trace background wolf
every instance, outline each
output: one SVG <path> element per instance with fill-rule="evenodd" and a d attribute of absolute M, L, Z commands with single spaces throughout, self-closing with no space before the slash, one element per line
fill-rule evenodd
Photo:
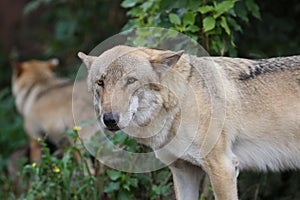
<path fill-rule="evenodd" d="M 93 111 L 87 112 L 83 112 L 83 110 L 88 111 L 89 105 L 92 101 L 87 93 L 85 81 L 80 81 L 76 83 L 81 96 L 73 96 L 73 91 L 74 83 L 69 80 L 70 79 L 56 77 L 53 71 L 58 62 L 57 58 L 52 60 L 44 61 L 32 60 L 24 62 L 13 62 L 13 68 L 12 87 L 17 109 L 24 118 L 24 127 L 30 139 L 30 159 L 39 161 L 40 157 L 40 146 L 36 139 L 47 137 L 47 140 L 57 147 L 62 149 L 68 145 L 74 144 L 72 140 L 66 133 L 66 129 L 73 129 L 75 122 L 73 116 L 73 111 L 80 114 L 75 115 L 81 118 L 76 120 L 76 124 L 79 125 L 83 121 L 93 120 Z M 85 132 L 90 132 L 90 126 L 85 126 L 80 132 L 82 137 Z M 72 105 L 74 109 L 72 111 Z"/>

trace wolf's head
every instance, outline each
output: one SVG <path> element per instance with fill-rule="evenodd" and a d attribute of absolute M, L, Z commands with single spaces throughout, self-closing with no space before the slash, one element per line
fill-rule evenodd
<path fill-rule="evenodd" d="M 54 75 L 54 71 L 53 73 L 54 68 L 58 65 L 59 61 L 55 58 L 46 61 L 32 60 L 22 62 L 14 61 L 11 62 L 13 69 L 12 82 L 13 86 L 17 84 L 18 85 L 23 85 L 24 88 L 26 85 L 33 84 L 39 82 L 44 81 L 47 79 L 52 78 Z"/>
<path fill-rule="evenodd" d="M 106 129 L 113 131 L 133 126 L 138 127 L 145 127 L 151 124 L 151 122 L 159 117 L 159 114 L 163 109 L 165 113 L 176 104 L 176 99 L 172 93 L 166 85 L 162 83 L 164 75 L 168 69 L 174 66 L 182 56 L 183 52 L 162 51 L 143 48 L 136 48 L 125 46 L 117 46 L 105 52 L 98 57 L 85 55 L 84 53 L 79 52 L 78 55 L 86 65 L 89 71 L 88 80 L 89 89 L 93 92 L 95 108 L 102 126 Z"/>
<path fill-rule="evenodd" d="M 12 83 L 12 91 L 13 95 L 16 99 L 16 104 L 19 111 L 20 112 L 21 112 L 20 107 L 24 98 L 29 95 L 29 94 L 32 89 L 36 84 L 44 82 L 54 77 L 55 75 L 53 71 L 56 66 L 57 66 L 59 62 L 58 59 L 54 58 L 46 61 L 32 60 L 21 62 L 16 61 L 12 61 L 11 64 L 13 68 Z"/>

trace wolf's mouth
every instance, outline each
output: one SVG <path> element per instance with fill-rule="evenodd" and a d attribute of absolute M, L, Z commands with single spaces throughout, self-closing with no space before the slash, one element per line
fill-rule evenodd
<path fill-rule="evenodd" d="M 115 132 L 119 131 L 121 129 L 117 126 L 113 128 L 110 127 L 109 129 L 108 127 L 105 129 L 109 130 L 109 131 L 114 133 Z"/>

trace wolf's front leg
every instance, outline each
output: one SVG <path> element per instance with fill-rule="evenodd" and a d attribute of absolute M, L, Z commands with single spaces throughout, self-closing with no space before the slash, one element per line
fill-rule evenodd
<path fill-rule="evenodd" d="M 38 139 L 36 139 L 29 135 L 30 151 L 30 162 L 36 161 L 34 162 L 40 163 L 41 159 L 41 148 L 42 148 L 40 144 L 37 140 Z"/>
<path fill-rule="evenodd" d="M 237 187 L 237 178 L 238 174 L 237 167 L 237 162 L 235 159 L 225 156 L 227 155 L 222 155 L 219 151 L 220 154 L 218 156 L 214 156 L 207 159 L 206 159 L 204 167 L 209 176 L 211 183 L 212 184 L 215 197 L 216 200 L 238 200 Z"/>
<path fill-rule="evenodd" d="M 177 160 L 169 166 L 171 170 L 173 176 L 174 186 L 176 194 L 176 199 L 179 200 L 198 200 L 199 198 L 199 190 L 201 177 L 201 173 L 202 169 L 185 161 L 181 160 Z"/>

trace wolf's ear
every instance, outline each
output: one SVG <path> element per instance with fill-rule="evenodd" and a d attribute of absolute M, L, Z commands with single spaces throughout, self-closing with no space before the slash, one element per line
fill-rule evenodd
<path fill-rule="evenodd" d="M 13 60 L 12 59 L 11 64 L 13 68 L 13 72 L 15 73 L 16 77 L 18 77 L 22 74 L 23 70 L 22 62 L 18 62 L 18 61 Z"/>
<path fill-rule="evenodd" d="M 160 74 L 162 73 L 170 67 L 174 66 L 178 61 L 181 57 L 183 55 L 184 51 L 173 52 L 171 51 L 167 51 L 162 53 L 156 54 L 150 57 L 150 62 L 158 73 Z"/>
<path fill-rule="evenodd" d="M 81 52 L 78 52 L 77 56 L 81 59 L 86 66 L 88 70 L 90 69 L 93 63 L 97 57 L 95 56 L 89 56 Z"/>
<path fill-rule="evenodd" d="M 57 58 L 53 58 L 53 59 L 48 60 L 49 68 L 52 70 L 54 70 L 56 66 L 60 65 L 59 64 L 59 60 Z"/>

